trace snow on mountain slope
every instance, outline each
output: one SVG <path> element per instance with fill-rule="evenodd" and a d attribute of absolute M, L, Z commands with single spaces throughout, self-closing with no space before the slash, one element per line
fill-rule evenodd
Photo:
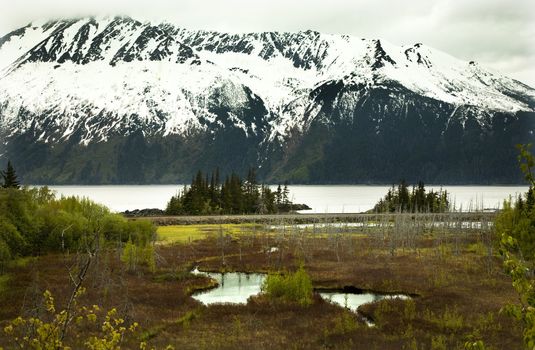
<path fill-rule="evenodd" d="M 126 17 L 115 17 L 33 23 L 0 39 L 0 126 L 9 136 L 31 130 L 44 142 L 53 142 L 68 138 L 75 132 L 82 133 L 81 143 L 106 140 L 110 134 L 121 134 L 141 130 L 147 135 L 189 134 L 198 131 L 208 131 L 211 125 L 227 126 L 214 111 L 225 105 L 227 119 L 248 135 L 263 132 L 266 140 L 283 139 L 292 130 L 304 131 L 321 108 L 311 96 L 312 91 L 325 84 L 339 82 L 364 89 L 388 88 L 393 81 L 420 95 L 455 105 L 468 105 L 487 110 L 508 112 L 533 111 L 535 104 L 535 90 L 521 83 L 485 69 L 474 63 L 465 62 L 420 44 L 404 47 L 393 45 L 383 40 L 367 40 L 344 35 L 331 35 L 315 32 L 230 34 L 182 29 L 168 23 L 158 24 L 143 23 Z M 251 98 L 259 100 L 266 108 L 266 130 L 256 122 L 247 121 L 231 111 L 246 107 Z M 349 112 L 358 101 L 346 96 L 341 102 Z"/>
<path fill-rule="evenodd" d="M 207 53 L 214 62 L 231 68 L 236 60 L 236 48 L 242 47 L 240 54 L 247 53 L 246 60 L 260 57 L 265 63 L 263 65 L 251 64 L 246 67 L 248 71 L 259 69 L 259 75 L 268 68 L 272 78 L 280 81 L 286 77 L 291 77 L 301 81 L 315 85 L 325 81 L 351 77 L 350 82 L 371 85 L 390 80 L 395 80 L 416 93 L 454 104 L 472 104 L 485 108 L 505 111 L 532 110 L 527 105 L 505 95 L 500 91 L 499 86 L 480 79 L 481 75 L 491 77 L 507 88 L 535 98 L 535 91 L 513 80 L 477 66 L 420 44 L 407 47 L 399 47 L 382 40 L 367 40 L 348 36 L 321 34 L 316 32 L 244 34 L 231 36 L 212 32 L 202 32 L 182 31 L 178 34 L 184 42 L 203 53 Z M 289 71 L 277 60 L 288 61 L 293 64 L 293 69 Z M 300 79 L 304 72 L 309 72 L 309 80 Z M 228 41 L 239 44 L 231 47 Z"/>
<path fill-rule="evenodd" d="M 6 68 L 29 51 L 34 46 L 48 37 L 54 30 L 56 28 L 61 25 L 61 22 L 55 22 L 45 23 L 35 22 L 6 35 L 0 39 L 0 71 Z"/>

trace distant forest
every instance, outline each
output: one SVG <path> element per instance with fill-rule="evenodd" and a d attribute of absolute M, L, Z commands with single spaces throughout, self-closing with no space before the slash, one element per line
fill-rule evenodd
<path fill-rule="evenodd" d="M 266 185 L 257 183 L 255 168 L 250 168 L 245 179 L 234 173 L 227 177 L 221 183 L 219 169 L 217 169 L 209 175 L 198 171 L 190 186 L 186 186 L 168 201 L 165 212 L 168 215 L 201 215 L 224 214 L 271 214 L 301 209 L 301 206 L 293 204 L 289 199 L 289 191 L 287 185 L 282 186 L 279 184 L 277 190 L 273 191 Z"/>
<path fill-rule="evenodd" d="M 413 213 L 417 212 L 432 213 L 447 212 L 450 208 L 450 204 L 448 192 L 443 190 L 426 192 L 425 186 L 423 182 L 419 181 L 417 185 L 409 189 L 410 186 L 403 180 L 396 186 L 392 185 L 385 197 L 378 202 L 371 211 L 382 213 L 405 212 L 409 212 Z"/>

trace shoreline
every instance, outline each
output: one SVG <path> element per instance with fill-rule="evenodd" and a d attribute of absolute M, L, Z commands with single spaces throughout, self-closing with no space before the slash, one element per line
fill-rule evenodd
<path fill-rule="evenodd" d="M 445 221 L 454 219 L 471 222 L 482 221 L 493 221 L 498 212 L 453 212 L 451 213 L 404 213 L 400 214 L 396 213 L 381 214 L 365 213 L 341 213 L 335 214 L 331 213 L 319 214 L 315 213 L 307 214 L 281 214 L 263 215 L 259 214 L 241 215 L 223 215 L 201 216 L 157 216 L 135 217 L 126 217 L 130 220 L 149 220 L 158 226 L 181 225 L 214 224 L 240 224 L 244 223 L 257 224 L 317 224 L 337 222 L 341 223 L 376 222 L 392 221 L 398 218 L 402 217 L 408 220 L 419 220 L 431 222 Z"/>

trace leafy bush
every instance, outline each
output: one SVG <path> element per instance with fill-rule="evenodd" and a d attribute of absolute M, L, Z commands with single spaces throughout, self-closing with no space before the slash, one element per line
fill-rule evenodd
<path fill-rule="evenodd" d="M 522 323 L 523 329 L 523 338 L 526 349 L 535 349 L 535 270 L 534 266 L 535 260 L 535 179 L 532 173 L 532 169 L 535 165 L 535 159 L 529 151 L 529 146 L 519 146 L 520 153 L 519 158 L 520 166 L 530 186 L 524 198 L 518 197 L 514 205 L 509 201 L 504 204 L 504 208 L 496 218 L 496 231 L 501 236 L 500 245 L 500 253 L 503 257 L 505 270 L 512 280 L 512 285 L 519 297 L 519 302 L 505 307 L 504 311 Z"/>
<path fill-rule="evenodd" d="M 296 302 L 303 306 L 310 305 L 312 302 L 313 289 L 311 279 L 302 266 L 294 273 L 280 274 L 269 274 L 266 279 L 262 287 L 262 291 L 271 299 L 279 299 L 288 302 Z"/>
<path fill-rule="evenodd" d="M 86 246 L 91 243 L 95 236 L 106 241 L 126 242 L 130 239 L 137 244 L 145 246 L 154 239 L 155 229 L 151 222 L 142 220 L 134 221 L 129 221 L 118 214 L 111 213 L 109 209 L 86 198 L 72 197 L 66 197 L 56 198 L 53 192 L 46 187 L 35 189 L 0 188 L 0 265 L 7 259 L 21 256 L 38 255 L 48 251 L 73 250 Z"/>
<path fill-rule="evenodd" d="M 357 329 L 358 329 L 359 325 L 355 316 L 355 315 L 349 312 L 343 312 L 342 314 L 337 316 L 334 320 L 333 333 L 336 334 L 346 334 L 352 332 Z"/>
<path fill-rule="evenodd" d="M 504 202 L 503 207 L 495 222 L 497 232 L 514 238 L 519 244 L 519 248 L 525 258 L 532 260 L 535 258 L 535 205 L 531 204 L 525 203 L 522 197 L 518 197 L 514 203 L 510 200 Z M 530 187 L 530 192 L 533 191 Z"/>
<path fill-rule="evenodd" d="M 18 348 L 41 349 L 67 349 L 84 347 L 91 350 L 104 349 L 118 350 L 125 338 L 134 334 L 138 325 L 135 321 L 127 326 L 124 319 L 117 316 L 116 308 L 105 312 L 96 304 L 89 308 L 77 305 L 77 298 L 84 292 L 82 288 L 74 300 L 73 308 L 57 311 L 53 296 L 48 290 L 43 293 L 43 305 L 47 313 L 38 317 L 23 318 L 19 316 L 4 327 L 4 332 L 8 337 L 9 345 Z M 98 329 L 98 333 L 85 338 L 74 340 L 75 344 L 69 344 L 65 337 L 68 328 L 85 328 Z M 141 343 L 139 348 L 145 348 L 146 344 Z"/>
<path fill-rule="evenodd" d="M 153 245 L 147 243 L 138 245 L 132 243 L 132 240 L 129 240 L 124 247 L 123 252 L 121 256 L 121 260 L 127 267 L 128 271 L 136 271 L 138 266 L 143 266 L 148 267 L 149 271 L 154 272 L 156 268 L 155 255 L 154 249 Z"/>
<path fill-rule="evenodd" d="M 446 344 L 446 339 L 444 336 L 440 335 L 439 336 L 433 337 L 432 336 L 431 343 L 431 349 L 434 350 L 447 350 L 448 348 Z"/>

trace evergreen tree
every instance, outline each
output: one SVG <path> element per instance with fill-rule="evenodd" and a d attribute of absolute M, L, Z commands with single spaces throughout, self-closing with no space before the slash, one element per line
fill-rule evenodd
<path fill-rule="evenodd" d="M 179 215 L 183 214 L 181 197 L 180 193 L 175 194 L 177 195 L 171 197 L 171 198 L 167 204 L 165 212 L 168 215 Z"/>
<path fill-rule="evenodd" d="M 256 171 L 254 168 L 250 168 L 248 174 L 247 179 L 244 185 L 245 189 L 245 197 L 244 199 L 246 208 L 258 209 L 259 205 L 260 194 L 256 178 Z"/>
<path fill-rule="evenodd" d="M 526 205 L 528 208 L 532 208 L 535 204 L 535 199 L 534 190 L 532 186 L 530 186 L 527 193 L 526 198 Z"/>
<path fill-rule="evenodd" d="M 441 189 L 437 192 L 432 190 L 426 194 L 424 183 L 420 181 L 417 186 L 413 186 L 412 191 L 409 192 L 408 185 L 405 181 L 401 181 L 397 187 L 393 185 L 388 191 L 384 198 L 380 199 L 373 209 L 376 212 L 388 212 L 392 213 L 397 212 L 432 212 L 432 213 L 448 211 L 450 206 L 448 192 Z"/>
<path fill-rule="evenodd" d="M 10 161 L 8 161 L 7 167 L 5 172 L 1 172 L 1 176 L 3 177 L 3 187 L 6 188 L 14 188 L 19 189 L 20 187 L 20 183 L 18 180 L 15 170 Z"/>
<path fill-rule="evenodd" d="M 289 198 L 289 190 L 287 184 L 287 182 L 285 182 L 283 191 L 282 196 L 282 204 L 284 205 L 288 205 L 290 203 Z"/>
<path fill-rule="evenodd" d="M 209 189 L 210 196 L 210 199 L 212 203 L 213 206 L 215 206 L 217 201 L 216 190 L 215 180 L 215 176 L 212 172 Z"/>
<path fill-rule="evenodd" d="M 277 206 L 282 204 L 282 189 L 280 184 L 279 184 L 276 191 L 275 196 Z"/>
<path fill-rule="evenodd" d="M 223 212 L 227 213 L 231 213 L 229 211 L 232 206 L 232 198 L 230 188 L 230 179 L 227 177 L 224 182 L 222 186 L 221 193 L 221 200 Z"/>
<path fill-rule="evenodd" d="M 166 215 L 194 215 L 227 214 L 274 213 L 281 211 L 288 211 L 292 209 L 292 204 L 289 198 L 289 190 L 286 184 L 283 191 L 280 185 L 275 193 L 267 186 L 258 184 L 256 177 L 256 170 L 252 167 L 243 181 L 235 172 L 226 178 L 222 185 L 219 184 L 219 173 L 218 169 L 210 175 L 205 175 L 200 171 L 194 176 L 189 187 L 185 186 L 183 190 L 170 198 L 166 208 Z"/>
<path fill-rule="evenodd" d="M 232 202 L 231 207 L 231 213 L 236 214 L 243 214 L 244 212 L 243 193 L 242 182 L 237 174 L 233 173 L 230 178 L 230 189 L 229 187 Z"/>
<path fill-rule="evenodd" d="M 409 207 L 410 199 L 409 195 L 408 186 L 405 180 L 402 180 L 399 185 L 398 188 L 399 200 L 399 204 L 398 206 L 399 210 L 403 212 L 408 211 Z"/>
<path fill-rule="evenodd" d="M 427 210 L 428 209 L 424 208 L 425 204 L 425 195 L 426 197 L 424 183 L 420 180 L 416 189 L 414 193 L 414 205 L 412 209 L 413 212 L 423 212 Z"/>

